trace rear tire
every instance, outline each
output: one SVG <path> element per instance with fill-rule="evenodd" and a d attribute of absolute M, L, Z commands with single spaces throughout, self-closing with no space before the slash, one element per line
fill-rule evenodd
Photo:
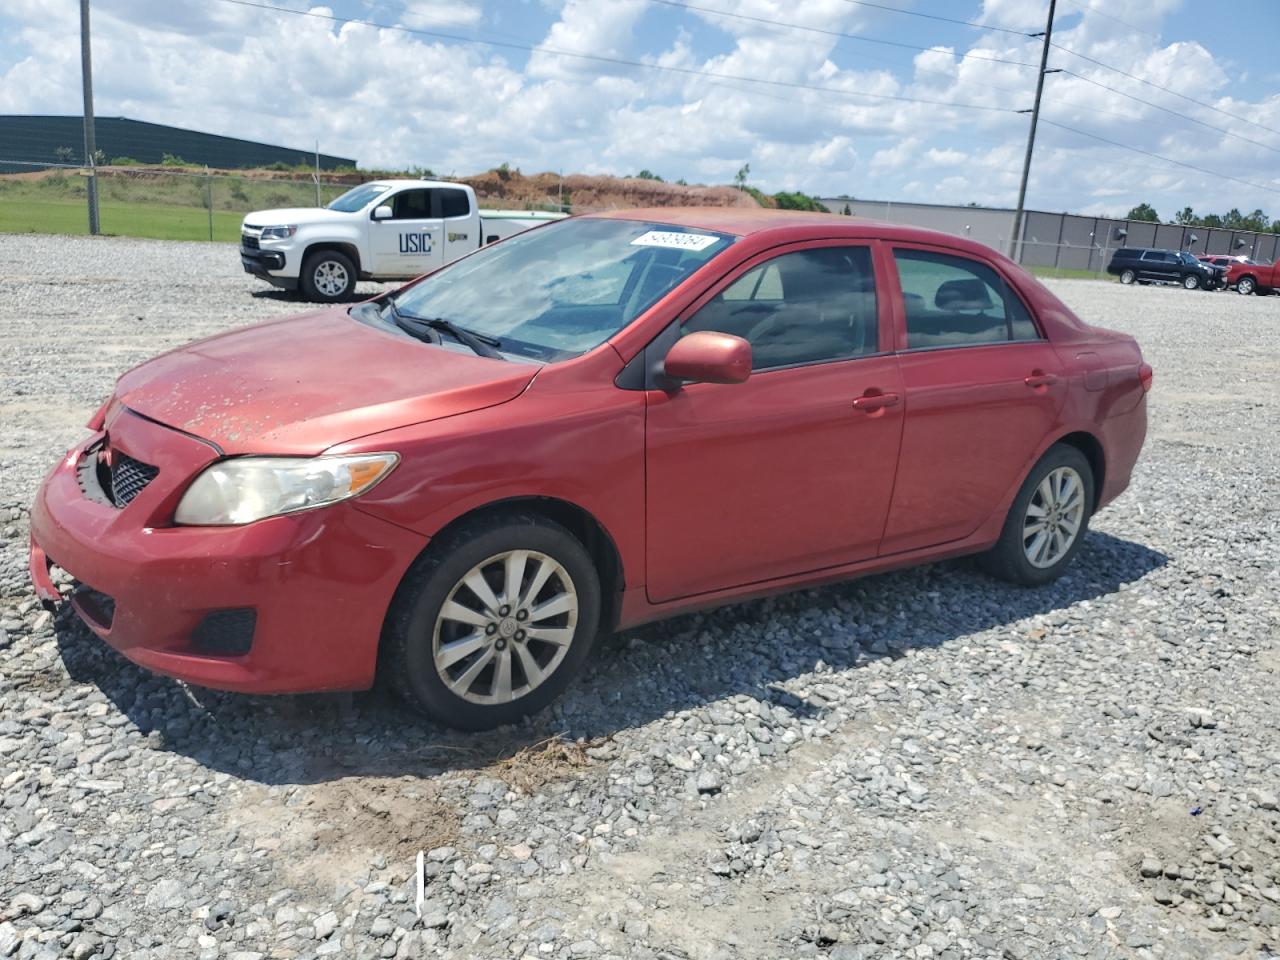
<path fill-rule="evenodd" d="M 1033 467 L 1010 507 L 1000 538 L 989 552 L 980 556 L 979 563 L 987 572 L 1000 579 L 1024 586 L 1041 586 L 1060 577 L 1080 548 L 1086 535 L 1094 501 L 1094 477 L 1087 458 L 1074 446 L 1056 443 Z"/>
<path fill-rule="evenodd" d="M 313 302 L 334 303 L 349 299 L 354 292 L 357 276 L 355 265 L 347 255 L 335 250 L 321 250 L 308 255 L 304 261 L 300 276 L 300 288 L 305 296 Z"/>
<path fill-rule="evenodd" d="M 1122 271 L 1119 278 L 1121 283 L 1125 285 L 1130 285 L 1134 283 L 1136 279 L 1136 272 L 1131 269 L 1127 269 Z"/>
<path fill-rule="evenodd" d="M 563 691 L 589 654 L 600 625 L 600 583 L 595 567 L 585 548 L 566 528 L 540 515 L 511 512 L 468 521 L 429 547 L 405 576 L 391 605 L 382 642 L 382 674 L 409 704 L 448 726 L 474 732 L 512 723 L 545 707 Z"/>

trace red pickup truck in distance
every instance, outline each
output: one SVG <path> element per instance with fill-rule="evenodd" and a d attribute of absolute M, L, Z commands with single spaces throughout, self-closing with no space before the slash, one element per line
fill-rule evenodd
<path fill-rule="evenodd" d="M 1228 287 L 1233 287 L 1242 295 L 1260 294 L 1265 295 L 1271 293 L 1280 287 L 1280 275 L 1276 264 L 1263 264 L 1247 261 L 1232 264 L 1228 270 L 1227 281 Z"/>

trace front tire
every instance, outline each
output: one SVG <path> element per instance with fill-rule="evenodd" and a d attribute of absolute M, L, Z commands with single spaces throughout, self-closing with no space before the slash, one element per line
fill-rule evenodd
<path fill-rule="evenodd" d="M 1199 277 L 1193 274 L 1189 274 L 1183 278 L 1183 282 L 1182 283 L 1185 289 L 1193 291 L 1199 289 L 1201 285 L 1201 282 Z"/>
<path fill-rule="evenodd" d="M 1137 277 L 1136 272 L 1131 269 L 1127 269 L 1122 271 L 1119 278 L 1121 283 L 1125 285 L 1130 285 L 1134 283 Z"/>
<path fill-rule="evenodd" d="M 354 291 L 357 280 L 356 268 L 349 256 L 336 250 L 321 250 L 307 256 L 303 264 L 300 276 L 300 286 L 305 296 L 311 301 L 325 303 L 336 303 L 350 298 Z"/>
<path fill-rule="evenodd" d="M 1242 295 L 1252 295 L 1256 290 L 1256 283 L 1252 277 L 1244 277 L 1237 283 L 1237 292 Z"/>
<path fill-rule="evenodd" d="M 992 549 L 980 558 L 980 563 L 989 573 L 1003 580 L 1026 586 L 1044 585 L 1060 577 L 1079 550 L 1086 534 L 1094 500 L 1094 476 L 1088 460 L 1076 447 L 1058 443 L 1049 449 L 1031 470 L 1010 507 L 1000 538 Z"/>
<path fill-rule="evenodd" d="M 514 722 L 545 707 L 562 692 L 587 657 L 600 627 L 600 583 L 595 567 L 585 548 L 566 528 L 539 515 L 512 512 L 468 522 L 429 548 L 410 570 L 398 590 L 384 631 L 382 669 L 404 700 L 442 723 L 462 730 L 484 730 Z"/>

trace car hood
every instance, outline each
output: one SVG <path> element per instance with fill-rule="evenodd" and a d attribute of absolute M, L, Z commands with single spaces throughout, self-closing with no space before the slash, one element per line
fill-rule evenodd
<path fill-rule="evenodd" d="M 255 211 L 245 216 L 243 226 L 258 229 L 266 226 L 283 225 L 302 225 L 349 220 L 354 215 L 321 207 L 310 207 L 308 208 L 284 208 Z"/>
<path fill-rule="evenodd" d="M 338 308 L 243 328 L 184 346 L 140 365 L 119 379 L 115 400 L 142 416 L 217 444 L 226 454 L 314 455 L 337 443 L 402 426 L 443 418 L 507 402 L 523 392 L 539 368 L 534 365 L 473 356 L 445 347 L 421 343 L 359 323 Z"/>

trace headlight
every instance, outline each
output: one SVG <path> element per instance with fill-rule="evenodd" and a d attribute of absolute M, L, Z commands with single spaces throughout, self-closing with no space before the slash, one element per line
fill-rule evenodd
<path fill-rule="evenodd" d="M 273 457 L 248 457 L 228 459 L 211 465 L 200 474 L 184 494 L 175 513 L 175 523 L 187 525 L 240 525 L 269 517 L 336 503 L 368 491 L 396 466 L 400 456 L 394 452 L 345 456 L 324 456 L 312 458 Z"/>
<path fill-rule="evenodd" d="M 295 225 L 280 225 L 276 226 L 268 226 L 262 229 L 259 240 L 273 240 L 286 239 L 292 237 L 297 231 L 298 227 Z"/>

